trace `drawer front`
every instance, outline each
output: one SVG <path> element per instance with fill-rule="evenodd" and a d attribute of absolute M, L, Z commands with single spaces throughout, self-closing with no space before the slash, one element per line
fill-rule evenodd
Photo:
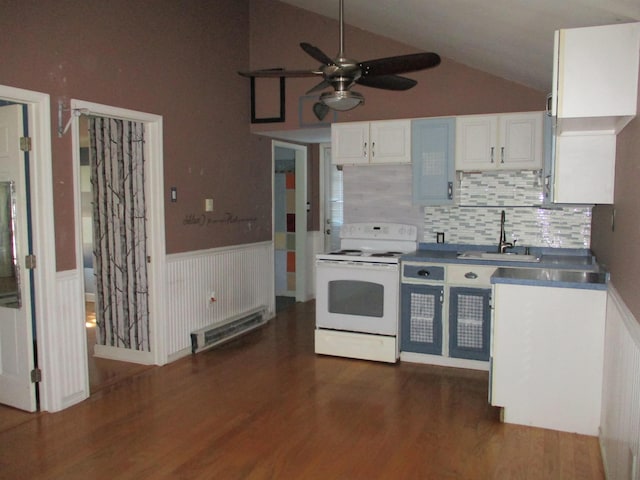
<path fill-rule="evenodd" d="M 413 280 L 434 281 L 443 282 L 445 278 L 445 267 L 440 266 L 413 264 L 403 264 L 403 278 Z"/>
<path fill-rule="evenodd" d="M 490 280 L 491 276 L 495 271 L 497 267 L 489 266 L 467 265 L 449 265 L 447 271 L 447 283 L 454 285 L 469 285 L 490 287 L 491 283 Z"/>

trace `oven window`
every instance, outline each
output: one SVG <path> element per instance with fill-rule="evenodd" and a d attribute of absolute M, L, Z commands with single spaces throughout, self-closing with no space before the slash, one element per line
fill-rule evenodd
<path fill-rule="evenodd" d="M 384 288 L 381 284 L 357 280 L 335 280 L 329 282 L 328 291 L 328 307 L 330 313 L 354 315 L 383 318 Z"/>

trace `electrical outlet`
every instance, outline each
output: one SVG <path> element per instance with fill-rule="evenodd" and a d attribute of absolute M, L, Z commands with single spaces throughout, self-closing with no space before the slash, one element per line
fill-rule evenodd
<path fill-rule="evenodd" d="M 213 212 L 213 199 L 209 198 L 210 199 L 205 199 L 205 211 L 208 212 Z"/>

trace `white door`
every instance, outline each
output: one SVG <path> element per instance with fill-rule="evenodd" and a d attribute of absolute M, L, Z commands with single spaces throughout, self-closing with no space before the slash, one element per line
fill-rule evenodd
<path fill-rule="evenodd" d="M 11 105 L 0 108 L 0 187 L 9 193 L 8 185 L 15 191 L 13 209 L 6 209 L 7 202 L 1 202 L 0 209 L 0 258 L 3 250 L 16 259 L 15 272 L 18 278 L 6 270 L 14 270 L 7 265 L 0 265 L 0 342 L 0 403 L 32 412 L 37 408 L 35 389 L 35 384 L 31 382 L 30 373 L 34 367 L 33 336 L 31 317 L 31 297 L 29 272 L 24 265 L 24 258 L 28 254 L 27 219 L 27 201 L 25 171 L 22 152 L 20 148 L 20 139 L 23 135 L 23 118 L 21 105 Z M 15 212 L 14 242 L 11 242 L 12 235 L 5 227 L 11 225 L 11 210 Z M 12 283 L 17 289 L 17 294 L 9 287 L 1 287 Z"/>

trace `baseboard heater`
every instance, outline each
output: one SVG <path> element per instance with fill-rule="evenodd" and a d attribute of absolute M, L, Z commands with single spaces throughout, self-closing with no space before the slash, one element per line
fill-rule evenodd
<path fill-rule="evenodd" d="M 266 307 L 262 306 L 230 318 L 221 323 L 204 327 L 191 333 L 191 338 L 192 354 L 194 354 L 221 344 L 245 334 L 267 323 L 265 316 L 266 311 Z"/>

